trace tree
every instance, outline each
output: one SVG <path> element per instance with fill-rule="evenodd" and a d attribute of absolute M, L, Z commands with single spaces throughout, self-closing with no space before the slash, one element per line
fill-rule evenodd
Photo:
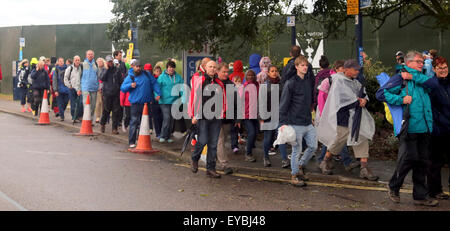
<path fill-rule="evenodd" d="M 216 54 L 225 49 L 232 47 L 237 53 L 243 46 L 261 45 L 267 41 L 260 38 L 261 32 L 268 32 L 262 28 L 260 21 L 261 16 L 272 18 L 266 25 L 270 25 L 270 32 L 274 34 L 281 34 L 285 28 L 283 18 L 275 16 L 283 14 L 282 10 L 287 4 L 287 0 L 147 0 L 143 1 L 125 0 L 111 0 L 114 4 L 113 13 L 115 17 L 108 27 L 108 34 L 113 41 L 127 43 L 126 34 L 130 22 L 138 22 L 140 33 L 149 41 L 158 40 L 162 49 L 183 50 L 202 50 L 206 42 L 210 44 L 212 52 Z"/>
<path fill-rule="evenodd" d="M 398 27 L 401 28 L 406 26 L 413 22 L 417 21 L 421 18 L 428 18 L 427 25 L 423 24 L 422 26 L 444 31 L 449 29 L 450 22 L 449 5 L 449 0 L 372 0 L 372 7 L 362 10 L 363 17 L 369 17 L 377 22 L 374 31 L 379 30 L 384 24 L 388 17 L 396 13 L 398 14 Z M 347 4 L 347 0 L 337 0 L 333 1 L 321 0 L 317 0 L 314 4 L 313 12 L 308 14 L 303 4 L 296 5 L 293 11 L 304 23 L 312 21 L 317 22 L 322 25 L 327 37 L 331 36 L 335 36 L 347 28 L 342 28 L 346 21 L 355 17 L 353 16 L 347 16 L 346 12 Z"/>

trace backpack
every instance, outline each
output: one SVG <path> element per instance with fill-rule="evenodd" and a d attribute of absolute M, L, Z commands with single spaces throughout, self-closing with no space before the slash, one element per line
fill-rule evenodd
<path fill-rule="evenodd" d="M 70 71 L 68 77 L 69 77 L 69 81 L 70 81 L 72 70 L 73 72 L 73 67 L 75 66 L 71 65 L 70 67 Z M 80 81 L 81 81 L 83 70 L 83 65 L 80 64 L 81 70 Z"/>

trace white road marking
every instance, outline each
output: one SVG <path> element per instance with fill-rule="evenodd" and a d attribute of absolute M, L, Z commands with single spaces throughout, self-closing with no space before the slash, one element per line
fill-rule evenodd
<path fill-rule="evenodd" d="M 39 151 L 29 150 L 24 152 L 27 152 L 25 153 L 39 154 L 54 155 L 67 156 L 71 155 L 69 153 L 65 153 L 53 152 L 47 152 Z"/>

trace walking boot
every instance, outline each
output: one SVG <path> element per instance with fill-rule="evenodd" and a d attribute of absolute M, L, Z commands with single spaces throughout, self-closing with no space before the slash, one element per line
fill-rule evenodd
<path fill-rule="evenodd" d="M 251 155 L 245 155 L 245 161 L 250 162 L 256 162 L 256 159 Z"/>
<path fill-rule="evenodd" d="M 119 133 L 117 129 L 113 129 L 112 132 L 112 134 L 116 135 L 120 134 Z"/>
<path fill-rule="evenodd" d="M 264 167 L 270 167 L 271 165 L 270 159 L 268 158 L 264 158 Z"/>
<path fill-rule="evenodd" d="M 322 172 L 322 174 L 327 175 L 331 175 L 333 174 L 331 170 L 331 159 L 324 158 L 324 160 L 320 163 L 319 167 Z"/>
<path fill-rule="evenodd" d="M 360 162 L 358 161 L 352 161 L 350 164 L 344 167 L 346 171 L 350 172 L 355 168 L 360 167 Z"/>
<path fill-rule="evenodd" d="M 414 205 L 426 206 L 431 207 L 435 207 L 439 205 L 439 201 L 435 199 L 427 198 L 423 200 L 414 200 Z"/>
<path fill-rule="evenodd" d="M 430 197 L 435 199 L 442 200 L 448 200 L 449 198 L 450 197 L 446 194 L 442 192 L 435 195 L 430 195 Z"/>
<path fill-rule="evenodd" d="M 101 133 L 105 133 L 105 125 L 101 125 Z"/>
<path fill-rule="evenodd" d="M 206 173 L 207 176 L 211 178 L 221 178 L 221 175 L 214 170 L 207 170 Z"/>
<path fill-rule="evenodd" d="M 198 171 L 198 161 L 192 161 L 191 166 L 191 170 L 193 173 L 197 173 Z"/>
<path fill-rule="evenodd" d="M 378 180 L 379 177 L 373 174 L 371 170 L 368 167 L 368 163 L 366 162 L 362 162 L 361 165 L 360 174 L 360 178 L 366 179 L 371 181 L 375 181 Z"/>
<path fill-rule="evenodd" d="M 290 167 L 290 161 L 288 160 L 282 160 L 281 164 L 282 168 L 286 168 Z"/>
<path fill-rule="evenodd" d="M 400 196 L 399 192 L 396 192 L 388 187 L 388 193 L 389 199 L 393 202 L 398 204 L 399 202 L 400 204 Z"/>
<path fill-rule="evenodd" d="M 308 181 L 309 179 L 306 175 L 304 169 L 306 169 L 302 166 L 299 166 L 299 171 L 297 175 L 299 178 L 305 181 Z"/>
<path fill-rule="evenodd" d="M 296 187 L 305 187 L 306 185 L 306 183 L 302 180 L 297 177 L 297 175 L 292 175 L 291 178 L 291 184 Z"/>

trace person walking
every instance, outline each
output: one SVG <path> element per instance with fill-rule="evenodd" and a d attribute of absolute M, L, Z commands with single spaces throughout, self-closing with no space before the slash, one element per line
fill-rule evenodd
<path fill-rule="evenodd" d="M 36 68 L 31 74 L 31 78 L 33 81 L 32 89 L 33 89 L 34 104 L 33 109 L 35 112 L 35 116 L 38 116 L 38 112 L 40 111 L 43 99 L 44 91 L 49 91 L 50 89 L 50 80 L 47 72 L 44 68 L 45 63 L 43 62 L 45 61 L 39 61 Z"/>
<path fill-rule="evenodd" d="M 81 86 L 80 84 L 83 71 L 83 67 L 81 64 L 81 59 L 79 55 L 75 56 L 74 55 L 73 64 L 66 69 L 64 76 L 64 82 L 65 86 L 69 88 L 69 96 L 71 111 L 72 120 L 76 123 L 81 121 L 83 115 L 83 111 Z"/>
<path fill-rule="evenodd" d="M 103 93 L 102 95 L 103 89 L 103 83 L 101 79 L 102 76 L 106 73 L 107 69 L 107 65 L 105 59 L 101 58 L 97 58 L 96 62 L 98 67 L 97 75 L 99 80 L 99 87 L 97 93 L 97 97 L 95 111 L 95 116 L 96 120 L 95 121 L 96 123 L 100 123 L 100 120 L 102 116 L 103 108 Z M 122 80 L 123 82 L 123 77 Z"/>
<path fill-rule="evenodd" d="M 259 132 L 260 125 L 258 119 L 258 102 L 259 84 L 256 79 L 256 73 L 252 70 L 248 70 L 246 74 L 246 81 L 240 91 L 240 97 L 242 97 L 244 101 L 244 122 L 248 135 L 247 139 L 246 148 L 245 161 L 252 162 L 256 162 L 256 160 L 253 156 L 253 149 L 255 146 L 256 141 L 256 137 Z"/>
<path fill-rule="evenodd" d="M 161 93 L 159 85 L 155 78 L 149 76 L 144 72 L 139 60 L 133 60 L 133 69 L 130 68 L 129 74 L 124 81 L 121 86 L 120 90 L 125 93 L 130 92 L 129 100 L 131 104 L 131 117 L 129 133 L 129 148 L 135 148 L 136 146 L 137 131 L 139 127 L 145 103 L 150 103 L 153 97 L 155 97 L 156 101 L 159 101 Z M 134 72 L 130 73 L 131 69 Z"/>
<path fill-rule="evenodd" d="M 64 114 L 67 106 L 69 102 L 69 88 L 66 87 L 64 83 L 64 78 L 67 67 L 64 62 L 64 58 L 59 57 L 61 58 L 58 58 L 57 65 L 56 65 L 52 75 L 53 79 L 52 83 L 56 98 L 59 110 L 59 113 L 60 121 L 64 121 L 65 119 L 65 114 Z"/>
<path fill-rule="evenodd" d="M 218 65 L 218 78 L 223 84 L 225 88 L 225 96 L 228 97 L 227 94 L 234 94 L 234 103 L 231 109 L 229 104 L 225 112 L 225 117 L 222 121 L 219 136 L 217 150 L 217 169 L 224 171 L 225 175 L 232 174 L 234 170 L 229 166 L 229 162 L 228 153 L 225 148 L 226 138 L 230 133 L 231 141 L 231 150 L 235 150 L 238 146 L 237 131 L 234 127 L 240 127 L 240 123 L 237 119 L 237 92 L 234 88 L 234 84 L 228 77 L 229 69 L 227 63 L 223 62 Z M 234 113 L 234 118 L 226 118 L 228 113 L 232 114 L 231 113 L 232 110 Z M 234 91 L 228 91 L 232 89 Z"/>
<path fill-rule="evenodd" d="M 318 91 L 316 115 L 315 126 L 317 127 L 323 112 L 323 109 L 327 100 L 329 91 L 331 87 L 332 81 L 334 74 L 339 73 L 344 73 L 344 66 L 345 60 L 337 60 L 333 65 L 333 70 L 330 70 L 331 75 L 322 80 L 319 86 L 317 87 Z M 349 155 L 347 146 L 345 146 L 339 154 L 340 159 L 344 166 L 345 170 L 350 171 L 360 166 L 360 162 L 356 161 Z M 323 160 L 326 154 L 327 150 L 326 145 L 322 145 L 321 153 L 317 158 L 317 162 L 320 169 L 320 164 Z M 322 171 L 323 174 L 330 174 L 330 171 Z"/>
<path fill-rule="evenodd" d="M 173 140 L 171 138 L 173 131 L 174 120 L 171 113 L 172 111 L 172 105 L 178 98 L 182 96 L 183 92 L 182 86 L 183 80 L 181 76 L 175 71 L 176 65 L 174 61 L 169 61 L 166 65 L 166 70 L 158 77 L 157 81 L 160 87 L 161 91 L 161 98 L 159 102 L 163 117 L 163 121 L 161 131 L 161 135 L 159 141 L 161 143 L 167 142 L 172 144 Z M 180 92 L 173 96 L 173 91 Z"/>
<path fill-rule="evenodd" d="M 389 182 L 389 198 L 395 203 L 400 203 L 400 196 L 399 192 L 408 173 L 413 170 L 413 197 L 415 205 L 430 206 L 437 206 L 440 202 L 430 198 L 428 188 L 426 182 L 426 178 L 430 156 L 430 150 L 431 134 L 433 131 L 433 118 L 430 98 L 428 94 L 429 88 L 425 85 L 431 78 L 421 73 L 425 62 L 422 54 L 416 51 L 411 51 L 406 54 L 405 59 L 406 65 L 401 73 L 392 77 L 379 91 L 384 91 L 384 95 L 387 103 L 394 105 L 403 105 L 404 109 L 409 105 L 409 125 L 404 133 L 400 134 L 400 143 L 396 170 Z M 405 79 L 405 87 L 401 86 Z"/>
<path fill-rule="evenodd" d="M 163 120 L 163 117 L 160 105 L 159 104 L 154 98 L 153 101 L 151 103 L 150 108 L 152 116 L 153 126 L 155 133 L 157 139 L 159 140 L 161 137 L 161 132 Z M 160 67 L 158 66 L 157 65 L 154 69 L 153 75 L 155 78 L 156 80 L 162 73 L 162 71 Z"/>
<path fill-rule="evenodd" d="M 225 113 L 226 103 L 225 90 L 223 84 L 217 77 L 217 65 L 215 61 L 209 61 L 206 65 L 204 74 L 194 81 L 195 84 L 192 90 L 194 93 L 189 102 L 188 111 L 189 115 L 192 119 L 192 124 L 197 125 L 198 131 L 198 138 L 191 159 L 191 170 L 194 174 L 198 172 L 198 162 L 205 146 L 207 145 L 206 170 L 206 176 L 213 178 L 219 178 L 222 176 L 216 172 L 216 167 L 217 149 L 221 123 Z M 203 107 L 214 97 L 218 98 L 223 97 L 222 105 L 215 105 L 210 108 Z M 217 113 L 213 116 L 206 112 L 213 112 Z M 212 94 L 204 94 L 206 91 Z"/>
<path fill-rule="evenodd" d="M 112 56 L 108 55 L 105 60 L 107 65 L 105 66 L 105 70 L 100 77 L 103 84 L 102 96 L 103 98 L 103 108 L 102 117 L 100 122 L 101 128 L 101 132 L 104 133 L 105 131 L 105 126 L 109 116 L 112 111 L 112 134 L 116 135 L 119 134 L 118 128 L 120 121 L 120 116 L 122 108 L 120 106 L 120 88 L 123 82 L 122 74 L 120 69 L 120 65 L 114 66 L 113 60 Z"/>
<path fill-rule="evenodd" d="M 372 173 L 368 165 L 369 151 L 369 140 L 372 140 L 375 130 L 375 122 L 366 107 L 368 98 L 363 88 L 364 94 L 360 95 L 362 88 L 361 83 L 357 80 L 359 72 L 361 68 L 356 60 L 347 60 L 344 64 L 344 72 L 333 75 L 331 88 L 328 95 L 327 102 L 323 110 L 318 127 L 318 135 L 319 141 L 328 147 L 325 157 L 319 166 L 323 174 L 332 174 L 332 167 L 331 162 L 332 156 L 338 155 L 346 145 L 352 146 L 356 158 L 360 158 L 360 178 L 366 179 L 372 181 L 376 181 L 379 177 Z M 349 131 L 353 126 L 354 118 L 356 107 L 361 107 L 361 116 L 359 134 L 359 139 L 356 141 Z"/>
<path fill-rule="evenodd" d="M 442 181 L 441 170 L 444 164 L 450 160 L 450 152 L 446 144 L 450 139 L 450 80 L 448 75 L 449 71 L 448 67 L 448 63 L 446 59 L 438 56 L 433 58 L 433 71 L 435 75 L 432 80 L 434 83 L 434 87 L 430 94 L 433 117 L 433 130 L 431 140 L 431 156 L 430 158 L 431 162 L 428 175 L 427 176 L 427 181 L 430 197 L 435 199 L 446 200 L 449 198 L 447 194 L 443 193 L 442 186 Z"/>
<path fill-rule="evenodd" d="M 279 100 L 282 94 L 282 88 L 277 92 L 272 91 L 272 85 L 280 85 L 280 78 L 277 66 L 271 65 L 268 69 L 268 77 L 265 83 L 267 90 L 267 104 L 266 102 L 268 112 L 272 112 L 274 110 L 278 110 L 274 107 L 277 105 L 272 106 L 272 94 L 279 94 Z M 264 154 L 264 167 L 271 167 L 271 162 L 269 156 L 269 152 L 271 148 L 277 134 L 278 129 L 274 129 L 272 130 L 264 130 L 263 152 Z M 287 155 L 286 144 L 280 144 L 279 147 L 282 159 L 281 164 L 282 168 L 288 168 L 290 165 Z M 260 121 L 261 125 L 265 123 L 271 123 L 271 118 Z M 279 123 L 277 127 L 279 127 Z"/>
<path fill-rule="evenodd" d="M 86 53 L 86 58 L 82 64 L 83 70 L 81 81 L 81 88 L 83 100 L 83 108 L 86 103 L 88 94 L 90 98 L 90 102 L 97 102 L 97 92 L 99 88 L 99 80 L 98 73 L 99 69 L 97 64 L 94 59 L 95 52 L 89 49 Z M 91 120 L 94 120 L 95 116 L 95 111 L 96 103 L 90 103 L 91 113 Z"/>
<path fill-rule="evenodd" d="M 295 60 L 294 64 L 297 71 L 296 77 L 288 80 L 284 86 L 280 102 L 280 122 L 282 125 L 288 125 L 293 127 L 295 131 L 297 139 L 296 138 L 297 145 L 292 146 L 291 163 L 291 184 L 295 186 L 306 186 L 305 181 L 309 179 L 305 176 L 305 168 L 317 148 L 316 130 L 312 124 L 311 106 L 313 102 L 313 94 L 314 80 L 313 76 L 307 76 L 309 64 L 306 57 L 300 55 Z M 302 149 L 303 140 L 305 140 L 307 147 L 302 157 L 299 156 Z M 281 127 L 282 130 L 284 126 Z"/>
<path fill-rule="evenodd" d="M 30 73 L 29 61 L 27 59 L 23 59 L 19 65 L 19 70 L 17 74 L 18 78 L 18 83 L 17 87 L 18 87 L 20 93 L 21 103 L 22 108 L 21 111 L 24 112 L 32 112 L 31 106 L 32 100 L 30 100 L 30 97 L 27 97 L 28 93 L 29 86 L 28 81 L 28 77 Z M 28 106 L 25 110 L 25 106 L 28 102 Z"/>

